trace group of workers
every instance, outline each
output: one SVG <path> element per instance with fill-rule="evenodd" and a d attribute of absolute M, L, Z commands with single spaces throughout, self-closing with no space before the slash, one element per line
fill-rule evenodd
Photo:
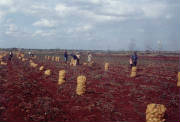
<path fill-rule="evenodd" d="M 13 55 L 14 55 L 12 51 L 10 51 L 8 56 L 8 60 L 11 61 L 13 57 Z M 28 53 L 29 57 L 33 57 L 34 55 L 30 50 Z M 21 53 L 20 52 L 18 56 L 20 56 Z"/>
<path fill-rule="evenodd" d="M 137 52 L 134 52 L 130 57 L 129 62 L 131 69 L 132 67 L 137 65 L 138 55 L 137 57 Z M 77 60 L 77 65 L 79 65 L 80 58 L 80 54 L 78 53 L 74 54 L 73 52 L 71 55 L 74 60 Z M 88 57 L 86 58 L 89 60 L 87 60 L 89 64 L 92 60 L 92 54 L 90 53 L 88 53 Z M 64 59 L 67 64 L 68 58 L 68 54 L 66 50 L 64 53 Z"/>
<path fill-rule="evenodd" d="M 137 64 L 138 57 L 136 52 L 135 52 L 130 56 L 129 63 L 131 68 L 134 66 L 138 65 Z M 73 59 L 77 61 L 77 65 L 81 64 L 80 63 L 80 53 L 77 52 L 76 54 L 72 53 L 71 55 Z M 64 56 L 64 60 L 66 64 L 68 61 L 68 54 L 66 50 L 65 49 Z M 88 54 L 87 60 L 89 64 L 92 60 L 92 55 L 93 54 L 89 53 Z M 8 60 L 11 61 L 13 57 L 13 52 L 11 51 L 10 50 Z M 30 52 L 28 52 L 29 56 L 29 57 L 33 57 L 35 55 L 31 53 L 33 52 L 28 51 Z"/>
<path fill-rule="evenodd" d="M 134 52 L 133 55 L 132 54 L 129 60 L 130 67 L 132 68 L 132 67 L 137 65 L 137 61 L 138 57 L 136 52 Z"/>
<path fill-rule="evenodd" d="M 81 64 L 80 63 L 80 53 L 78 51 L 76 54 L 72 53 L 73 54 L 69 54 L 71 55 L 73 59 L 77 61 L 77 65 Z M 68 58 L 68 54 L 66 50 L 64 53 L 64 60 L 67 64 Z M 88 53 L 88 62 L 91 62 L 92 60 L 92 54 Z"/>

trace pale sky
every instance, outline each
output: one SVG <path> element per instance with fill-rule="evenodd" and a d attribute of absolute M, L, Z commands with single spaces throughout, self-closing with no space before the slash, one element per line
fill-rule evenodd
<path fill-rule="evenodd" d="M 84 49 L 117 50 L 127 50 L 131 49 L 140 50 L 152 49 L 155 50 L 159 48 L 158 42 L 161 42 L 161 50 L 175 50 L 180 49 L 180 0 L 0 0 L 0 48 L 8 48 L 12 47 L 23 48 L 38 48 L 45 49 L 49 48 L 72 49 Z"/>

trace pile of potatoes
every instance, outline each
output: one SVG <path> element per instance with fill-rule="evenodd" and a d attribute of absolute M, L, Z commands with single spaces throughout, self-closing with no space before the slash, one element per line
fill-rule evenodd
<path fill-rule="evenodd" d="M 164 116 L 166 109 L 166 107 L 165 106 L 160 104 L 156 104 L 152 103 L 153 104 L 149 104 L 147 107 L 146 112 L 146 122 L 164 122 L 165 121 Z"/>

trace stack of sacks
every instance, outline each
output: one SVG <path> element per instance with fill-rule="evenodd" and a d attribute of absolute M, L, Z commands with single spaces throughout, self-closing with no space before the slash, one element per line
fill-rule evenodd
<path fill-rule="evenodd" d="M 41 72 L 44 68 L 44 66 L 41 66 L 39 69 Z"/>
<path fill-rule="evenodd" d="M 24 56 L 24 54 L 19 55 L 23 58 Z"/>
<path fill-rule="evenodd" d="M 65 70 L 61 70 L 60 72 L 59 70 L 59 76 L 58 85 L 60 85 L 64 83 L 65 81 Z"/>
<path fill-rule="evenodd" d="M 47 56 L 47 59 L 50 60 L 50 56 Z"/>
<path fill-rule="evenodd" d="M 87 65 L 86 61 L 85 63 L 84 61 L 83 65 Z"/>
<path fill-rule="evenodd" d="M 164 116 L 166 109 L 167 108 L 163 105 L 159 104 L 152 104 L 154 103 L 150 104 L 147 106 L 146 113 L 146 122 L 164 122 L 165 121 Z"/>
<path fill-rule="evenodd" d="M 1 60 L 1 65 L 7 65 L 7 63 L 6 63 L 2 61 Z"/>
<path fill-rule="evenodd" d="M 88 63 L 88 66 L 91 66 L 89 67 L 93 66 L 94 62 L 95 61 L 92 61 Z M 108 70 L 108 66 L 107 65 L 105 69 Z M 109 64 L 108 63 L 108 65 L 109 65 Z"/>
<path fill-rule="evenodd" d="M 109 65 L 109 63 L 105 63 L 105 67 L 104 65 L 105 71 L 108 71 Z"/>
<path fill-rule="evenodd" d="M 130 77 L 136 77 L 136 72 L 137 68 L 136 67 L 132 67 L 132 69 Z"/>
<path fill-rule="evenodd" d="M 3 56 L 4 55 L 0 55 L 0 60 L 2 60 Z"/>
<path fill-rule="evenodd" d="M 73 65 L 74 61 L 73 57 L 72 59 L 71 57 L 70 66 L 72 66 Z"/>
<path fill-rule="evenodd" d="M 52 56 L 52 61 L 54 61 L 54 56 Z"/>
<path fill-rule="evenodd" d="M 35 62 L 30 62 L 30 66 L 34 68 L 38 66 L 38 64 L 33 63 Z"/>
<path fill-rule="evenodd" d="M 28 59 L 22 58 L 22 60 L 23 62 L 27 60 Z"/>
<path fill-rule="evenodd" d="M 76 66 L 77 64 L 77 60 L 73 60 L 73 66 Z"/>
<path fill-rule="evenodd" d="M 178 74 L 178 79 L 177 86 L 180 87 L 180 71 Z"/>
<path fill-rule="evenodd" d="M 59 57 L 55 57 L 55 61 L 58 62 L 59 62 L 60 57 L 59 59 Z"/>
<path fill-rule="evenodd" d="M 78 76 L 77 79 L 77 83 L 76 94 L 79 95 L 83 95 L 85 93 L 86 87 L 86 77 L 84 76 Z"/>
<path fill-rule="evenodd" d="M 45 71 L 44 74 L 48 76 L 51 74 L 51 70 L 49 69 Z"/>

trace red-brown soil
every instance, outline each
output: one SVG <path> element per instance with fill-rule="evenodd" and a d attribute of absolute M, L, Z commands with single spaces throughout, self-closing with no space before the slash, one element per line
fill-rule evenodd
<path fill-rule="evenodd" d="M 30 67 L 29 62 L 23 62 L 15 57 L 7 66 L 0 66 L 0 122 L 75 122 L 145 122 L 145 113 L 147 105 L 151 103 L 164 104 L 167 109 L 165 116 L 167 122 L 176 122 L 180 120 L 180 98 L 179 94 L 180 88 L 177 87 L 178 57 L 146 56 L 140 56 L 138 64 L 137 77 L 135 78 L 130 78 L 130 69 L 128 65 L 128 56 L 100 56 L 96 55 L 94 59 L 96 63 L 91 67 L 80 65 L 76 67 L 71 67 L 61 62 L 56 62 L 44 60 L 42 58 L 34 59 L 34 62 L 40 65 L 36 68 Z M 87 79 L 86 86 L 86 93 L 82 96 L 76 95 L 76 79 L 78 75 L 85 75 Z M 66 69 L 66 82 L 59 86 L 57 85 L 58 79 L 58 70 Z M 46 69 L 52 69 L 52 75 L 48 76 L 44 75 L 43 71 L 39 71 L 39 66 L 44 65 Z M 110 66 L 107 72 L 104 71 L 104 62 L 109 62 Z"/>

